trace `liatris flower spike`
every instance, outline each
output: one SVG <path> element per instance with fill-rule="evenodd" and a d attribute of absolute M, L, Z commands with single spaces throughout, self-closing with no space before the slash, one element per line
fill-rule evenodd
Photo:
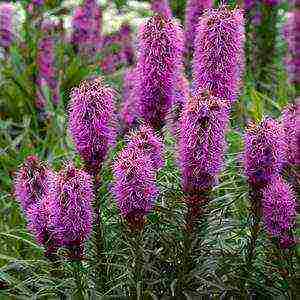
<path fill-rule="evenodd" d="M 263 191 L 263 199 L 262 203 L 263 209 L 263 218 L 267 231 L 270 235 L 272 237 L 278 238 L 279 244 L 282 248 L 287 248 L 294 244 L 294 240 L 291 234 L 291 231 L 295 225 L 296 213 L 296 198 L 293 192 L 291 187 L 279 176 L 274 176 L 268 185 Z"/>
<path fill-rule="evenodd" d="M 279 174 L 283 166 L 285 153 L 284 133 L 282 128 L 279 123 L 271 118 L 266 118 L 259 124 L 250 124 L 245 135 L 245 144 L 244 161 L 245 173 L 251 186 L 259 188 L 263 187 L 271 181 L 274 176 Z"/>
<path fill-rule="evenodd" d="M 152 0 L 151 4 L 151 8 L 155 13 L 160 14 L 166 17 L 167 18 L 172 18 L 172 13 L 169 5 L 168 0 Z"/>
<path fill-rule="evenodd" d="M 188 0 L 186 5 L 185 22 L 185 28 L 186 36 L 185 34 L 186 49 L 187 53 L 192 52 L 194 48 L 194 41 L 196 32 L 197 24 L 198 26 L 200 16 L 203 14 L 204 10 L 212 7 L 213 5 L 213 1 L 211 0 Z"/>
<path fill-rule="evenodd" d="M 50 208 L 50 218 L 49 225 L 55 234 L 56 239 L 60 241 L 61 245 L 70 250 L 70 259 L 82 259 L 83 254 L 84 242 L 87 240 L 91 233 L 92 227 L 92 218 L 93 214 L 92 207 L 92 202 L 94 197 L 93 190 L 93 185 L 91 176 L 86 172 L 77 169 L 70 163 L 58 174 L 57 183 L 51 186 L 50 187 L 50 200 L 49 204 Z"/>
<path fill-rule="evenodd" d="M 143 124 L 138 130 L 133 132 L 130 137 L 128 144 L 128 149 L 138 149 L 144 152 L 148 156 L 149 156 L 152 161 L 154 170 L 158 171 L 160 169 L 164 166 L 164 149 L 162 139 L 156 135 L 152 128 Z"/>
<path fill-rule="evenodd" d="M 78 88 L 72 89 L 69 113 L 69 130 L 74 142 L 76 149 L 86 164 L 86 170 L 91 174 L 96 175 L 99 171 L 105 159 L 109 149 L 111 147 L 115 144 L 116 133 L 115 128 L 115 114 L 114 116 L 115 109 L 113 99 L 115 93 L 114 90 L 105 85 L 101 78 L 96 78 L 98 79 L 82 82 Z"/>
<path fill-rule="evenodd" d="M 296 164 L 296 158 L 298 147 L 299 147 L 297 143 L 297 138 L 296 113 L 296 106 L 291 104 L 292 105 L 287 106 L 282 112 L 281 122 L 284 130 L 284 134 L 286 145 L 286 160 L 288 165 L 292 166 Z"/>
<path fill-rule="evenodd" d="M 151 158 L 145 154 L 145 152 L 135 148 L 127 148 L 122 151 L 114 165 L 114 184 L 113 191 L 116 199 L 117 205 L 123 218 L 127 221 L 129 228 L 134 231 L 141 231 L 144 226 L 145 217 L 153 207 L 158 194 L 158 190 L 155 184 L 155 172 Z"/>
<path fill-rule="evenodd" d="M 211 9 L 205 12 L 198 23 L 195 41 L 195 48 L 193 66 L 194 85 L 196 89 L 206 89 L 211 91 L 214 96 L 224 99 L 228 99 L 232 103 L 237 99 L 240 89 L 243 71 L 244 71 L 244 44 L 245 40 L 244 27 L 244 18 L 241 10 L 237 9 L 232 10 L 227 6 L 224 5 L 216 9 Z"/>
<path fill-rule="evenodd" d="M 229 105 L 226 100 L 217 98 L 213 96 L 208 92 L 204 91 L 198 91 L 196 95 L 191 97 L 186 104 L 182 116 L 180 132 L 179 149 L 179 161 L 182 174 L 183 188 L 184 192 L 191 196 L 196 195 L 200 195 L 210 191 L 215 184 L 218 176 L 223 166 L 224 153 L 226 149 L 225 134 L 228 125 L 229 117 Z"/>
<path fill-rule="evenodd" d="M 7 2 L 3 2 L 5 3 L 0 4 L 0 47 L 7 49 L 10 47 L 14 39 L 13 26 L 13 16 L 15 11 L 15 7 L 11 4 Z"/>
<path fill-rule="evenodd" d="M 183 33 L 181 29 L 175 22 L 160 15 L 155 15 L 142 27 L 139 36 L 139 40 L 140 52 L 138 56 L 137 71 L 137 90 L 139 102 L 140 116 L 156 130 L 160 130 L 163 126 L 165 122 L 165 118 L 172 104 L 173 91 L 176 85 L 177 78 L 180 73 L 182 66 L 183 38 Z"/>

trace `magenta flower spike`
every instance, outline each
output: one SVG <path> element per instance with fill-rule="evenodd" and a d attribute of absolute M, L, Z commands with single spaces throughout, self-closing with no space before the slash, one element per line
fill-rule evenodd
<path fill-rule="evenodd" d="M 277 237 L 279 240 L 279 245 L 283 248 L 287 248 L 294 244 L 294 240 L 290 233 L 295 225 L 296 213 L 296 197 L 291 187 L 279 176 L 274 176 L 268 185 L 263 191 L 263 198 L 262 202 L 263 212 L 263 220 L 265 224 L 267 232 L 269 233 L 271 237 Z"/>
<path fill-rule="evenodd" d="M 116 137 L 115 122 L 115 108 L 113 98 L 115 94 L 114 90 L 105 85 L 101 77 L 96 79 L 82 82 L 78 88 L 74 88 L 71 94 L 71 98 L 69 112 L 69 130 L 76 148 L 81 157 L 84 161 L 86 165 L 86 170 L 91 174 L 96 175 L 100 170 L 110 148 L 114 146 Z"/>
<path fill-rule="evenodd" d="M 284 132 L 279 123 L 271 118 L 266 118 L 259 124 L 250 124 L 245 135 L 245 144 L 244 161 L 245 173 L 250 184 L 251 185 L 258 188 L 263 187 L 270 182 L 273 177 L 279 174 L 283 166 L 286 146 L 284 139 Z"/>
<path fill-rule="evenodd" d="M 146 156 L 149 156 L 153 164 L 154 171 L 159 171 L 164 165 L 164 147 L 162 139 L 156 135 L 154 131 L 151 127 L 145 125 L 141 125 L 137 131 L 132 132 L 129 139 L 128 145 L 128 149 L 136 149 L 140 150 L 145 153 Z"/>
<path fill-rule="evenodd" d="M 50 215 L 49 226 L 55 234 L 55 238 L 59 240 L 61 245 L 67 248 L 71 251 L 70 258 L 75 259 L 82 259 L 83 251 L 84 242 L 87 240 L 91 233 L 92 227 L 92 216 L 93 218 L 92 202 L 94 197 L 93 190 L 93 184 L 91 176 L 87 173 L 74 167 L 70 162 L 58 175 L 57 180 L 54 184 L 50 186 L 50 199 L 49 203 Z"/>
<path fill-rule="evenodd" d="M 191 97 L 185 105 L 182 116 L 179 143 L 179 162 L 182 174 L 182 183 L 184 192 L 192 196 L 196 196 L 210 191 L 212 187 L 216 184 L 217 178 L 222 169 L 224 161 L 224 154 L 226 149 L 225 134 L 228 125 L 229 117 L 229 108 L 226 100 L 217 98 L 205 91 L 198 91 L 196 95 Z"/>
<path fill-rule="evenodd" d="M 223 6 L 218 8 L 209 10 L 205 12 L 198 23 L 195 41 L 195 49 L 193 63 L 194 86 L 198 89 L 210 90 L 214 96 L 229 100 L 232 104 L 237 99 L 242 81 L 242 76 L 244 69 L 244 44 L 245 40 L 244 25 L 244 20 L 242 11 L 238 9 L 231 10 L 228 6 Z"/>
<path fill-rule="evenodd" d="M 152 0 L 151 3 L 151 8 L 155 13 L 160 14 L 167 18 L 172 18 L 172 12 L 168 2 L 168 0 Z"/>
<path fill-rule="evenodd" d="M 213 1 L 211 0 L 188 0 L 186 5 L 185 20 L 185 32 L 186 52 L 188 53 L 193 51 L 194 47 L 194 42 L 196 33 L 196 29 L 199 22 L 199 19 L 203 13 L 205 9 L 212 8 L 213 6 Z"/>
<path fill-rule="evenodd" d="M 296 158 L 297 152 L 299 147 L 297 143 L 297 137 L 296 110 L 296 105 L 292 105 L 287 106 L 282 112 L 281 122 L 284 130 L 284 136 L 286 144 L 286 158 L 287 164 L 291 166 L 296 164 Z"/>
<path fill-rule="evenodd" d="M 15 7 L 11 4 L 7 2 L 3 2 L 5 3 L 0 4 L 0 47 L 7 49 L 10 47 L 13 42 L 14 38 L 13 27 L 13 16 L 15 11 Z"/>
<path fill-rule="evenodd" d="M 149 19 L 147 23 L 142 26 L 139 36 L 139 42 L 140 52 L 138 56 L 137 69 L 137 91 L 139 102 L 139 113 L 142 118 L 156 130 L 160 130 L 163 126 L 165 122 L 165 118 L 171 107 L 173 94 L 176 84 L 178 75 L 182 69 L 183 37 L 183 33 L 181 29 L 175 22 L 160 15 L 155 15 Z"/>
<path fill-rule="evenodd" d="M 139 231 L 143 229 L 145 217 L 153 207 L 158 194 L 158 190 L 155 184 L 155 172 L 151 158 L 145 154 L 145 152 L 135 148 L 130 147 L 123 149 L 113 167 L 114 173 L 114 181 L 113 192 L 115 196 L 117 205 L 123 218 L 127 221 L 129 226 L 132 230 Z"/>

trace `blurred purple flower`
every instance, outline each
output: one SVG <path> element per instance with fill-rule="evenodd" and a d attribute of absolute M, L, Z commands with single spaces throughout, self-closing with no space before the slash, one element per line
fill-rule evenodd
<path fill-rule="evenodd" d="M 14 39 L 13 26 L 13 16 L 15 11 L 15 7 L 11 4 L 7 2 L 3 2 L 5 3 L 0 4 L 0 47 L 6 48 L 6 49 L 10 47 Z"/>
<path fill-rule="evenodd" d="M 114 90 L 105 85 L 101 77 L 96 79 L 82 82 L 78 88 L 74 88 L 71 94 L 71 99 L 69 113 L 69 130 L 77 150 L 86 165 L 86 170 L 90 173 L 94 175 L 98 173 L 110 147 L 114 146 L 116 137 L 115 124 L 115 108 L 113 98 L 115 94 Z"/>
<path fill-rule="evenodd" d="M 237 9 L 232 10 L 227 6 L 222 6 L 216 9 L 211 9 L 206 12 L 200 20 L 197 29 L 195 41 L 195 49 L 193 65 L 193 69 L 196 89 L 206 89 L 212 92 L 215 96 L 223 99 L 227 99 L 232 103 L 237 99 L 242 81 L 242 77 L 244 69 L 244 44 L 245 40 L 244 27 L 244 18 L 241 10 Z"/>
<path fill-rule="evenodd" d="M 278 237 L 280 243 L 283 248 L 290 246 L 289 231 L 293 228 L 295 224 L 296 212 L 296 198 L 290 186 L 279 176 L 274 176 L 263 192 L 263 198 L 262 202 L 263 212 L 263 219 L 267 230 L 269 234 L 273 237 Z"/>
<path fill-rule="evenodd" d="M 198 91 L 196 95 L 192 96 L 186 104 L 183 111 L 181 123 L 179 145 L 179 162 L 182 174 L 182 183 L 184 192 L 190 195 L 198 195 L 209 190 L 215 185 L 217 177 L 222 169 L 224 161 L 224 154 L 226 149 L 225 134 L 228 125 L 229 117 L 229 107 L 226 100 L 217 98 L 205 91 Z"/>
<path fill-rule="evenodd" d="M 139 37 L 139 46 L 140 52 L 138 56 L 137 69 L 137 93 L 139 100 L 139 112 L 141 117 L 156 130 L 160 130 L 163 126 L 165 122 L 165 118 L 171 107 L 172 103 L 173 92 L 175 87 L 178 74 L 180 74 L 182 67 L 183 41 L 183 33 L 181 29 L 175 22 L 160 15 L 155 15 L 145 24 L 141 27 Z"/>
<path fill-rule="evenodd" d="M 198 25 L 200 16 L 203 14 L 204 10 L 212 7 L 213 5 L 213 1 L 211 0 L 188 0 L 186 5 L 185 20 L 185 36 L 186 48 L 187 52 L 192 52 L 194 48 L 194 42 L 196 33 L 196 29 Z"/>
<path fill-rule="evenodd" d="M 151 3 L 151 8 L 155 13 L 160 14 L 167 18 L 172 18 L 172 12 L 168 2 L 168 0 L 152 0 Z"/>

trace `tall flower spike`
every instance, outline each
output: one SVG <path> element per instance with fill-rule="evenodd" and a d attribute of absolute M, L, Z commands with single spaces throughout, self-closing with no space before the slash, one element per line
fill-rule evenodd
<path fill-rule="evenodd" d="M 119 155 L 117 160 L 114 165 L 114 183 L 113 190 L 116 200 L 116 202 L 121 214 L 127 221 L 132 230 L 142 230 L 144 223 L 144 218 L 147 214 L 151 210 L 158 195 L 158 190 L 155 184 L 155 171 L 151 159 L 141 150 L 133 148 L 125 148 Z"/>
<path fill-rule="evenodd" d="M 128 149 L 138 149 L 144 152 L 146 156 L 149 156 L 153 164 L 153 168 L 157 171 L 164 166 L 164 149 L 162 139 L 157 136 L 151 127 L 142 125 L 139 129 L 131 134 L 130 139 L 128 143 Z"/>
<path fill-rule="evenodd" d="M 160 14 L 166 17 L 167 18 L 172 18 L 172 12 L 168 2 L 168 0 L 152 0 L 151 4 L 151 8 L 155 13 Z"/>
<path fill-rule="evenodd" d="M 297 150 L 298 149 L 296 131 L 297 131 L 296 122 L 296 106 L 294 105 L 288 105 L 282 112 L 282 116 L 281 121 L 284 131 L 284 135 L 287 148 L 286 149 L 286 159 L 288 164 L 290 165 L 294 165 L 296 164 L 296 160 Z"/>
<path fill-rule="evenodd" d="M 267 118 L 257 125 L 251 123 L 245 134 L 245 144 L 244 161 L 245 173 L 248 178 L 249 183 L 253 186 L 259 187 L 263 187 L 271 181 L 272 177 L 279 174 L 282 168 L 284 160 L 285 150 L 284 133 L 282 128 L 279 123 L 271 118 Z"/>
<path fill-rule="evenodd" d="M 176 85 L 176 79 L 182 68 L 183 37 L 183 33 L 181 29 L 175 22 L 160 15 L 155 15 L 142 27 L 139 36 L 139 40 L 140 52 L 138 56 L 137 71 L 137 90 L 139 101 L 140 116 L 156 130 L 160 130 L 163 126 L 165 122 L 165 118 L 172 104 L 172 98 L 174 89 Z"/>
<path fill-rule="evenodd" d="M 7 49 L 11 46 L 12 43 L 14 38 L 13 27 L 13 16 L 15 11 L 15 7 L 12 4 L 4 2 L 5 3 L 0 4 L 0 47 Z"/>
<path fill-rule="evenodd" d="M 229 108 L 226 100 L 217 98 L 205 91 L 199 91 L 196 95 L 190 98 L 186 104 L 182 115 L 179 146 L 179 161 L 182 174 L 183 188 L 184 192 L 190 195 L 197 195 L 204 192 L 208 192 L 215 184 L 223 165 L 223 157 L 226 149 L 225 134 L 228 125 L 229 117 Z"/>
<path fill-rule="evenodd" d="M 195 42 L 195 48 L 193 66 L 195 85 L 196 89 L 206 89 L 212 91 L 212 94 L 223 99 L 227 99 L 232 103 L 237 99 L 244 69 L 244 44 L 245 40 L 244 27 L 244 18 L 241 10 L 237 9 L 232 10 L 227 6 L 224 5 L 216 9 L 211 9 L 204 13 L 198 24 Z"/>
<path fill-rule="evenodd" d="M 296 214 L 296 198 L 291 188 L 280 176 L 277 176 L 272 178 L 271 182 L 269 184 L 263 191 L 263 199 L 262 203 L 263 211 L 263 219 L 267 230 L 269 234 L 273 237 L 278 237 L 281 248 L 287 248 L 293 244 L 294 244 L 294 240 L 290 234 L 291 228 L 292 230 L 295 224 Z"/>
<path fill-rule="evenodd" d="M 49 206 L 50 206 L 50 217 L 49 226 L 55 234 L 56 239 L 60 241 L 62 245 L 69 249 L 71 252 L 71 258 L 78 259 L 82 258 L 84 242 L 86 241 L 91 233 L 92 227 L 92 202 L 94 197 L 93 190 L 93 185 L 91 176 L 86 172 L 77 169 L 70 163 L 58 174 L 57 183 L 51 186 Z"/>
<path fill-rule="evenodd" d="M 105 85 L 101 78 L 96 78 L 98 79 L 82 82 L 78 88 L 74 88 L 71 94 L 71 99 L 69 113 L 69 130 L 73 139 L 76 149 L 85 163 L 87 171 L 94 175 L 98 173 L 110 147 L 112 147 L 115 143 L 116 134 L 115 129 L 115 114 L 114 116 L 115 109 L 113 99 L 115 93 L 114 90 Z"/>
<path fill-rule="evenodd" d="M 204 10 L 212 7 L 213 5 L 213 1 L 211 0 L 188 0 L 186 5 L 185 20 L 185 30 L 186 36 L 185 34 L 186 49 L 187 53 L 192 52 L 194 48 L 194 43 L 197 25 L 199 21 L 200 16 L 203 14 Z"/>

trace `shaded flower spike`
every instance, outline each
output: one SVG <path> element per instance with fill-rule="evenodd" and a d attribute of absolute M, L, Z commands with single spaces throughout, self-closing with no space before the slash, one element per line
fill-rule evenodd
<path fill-rule="evenodd" d="M 144 223 L 144 218 L 154 206 L 154 203 L 158 195 L 158 190 L 155 184 L 155 171 L 151 159 L 142 150 L 130 148 L 125 148 L 119 155 L 117 160 L 114 165 L 114 183 L 113 190 L 116 200 L 116 202 L 121 214 L 126 220 L 130 228 L 134 230 L 142 230 Z"/>
<path fill-rule="evenodd" d="M 142 27 L 139 36 L 139 46 L 140 52 L 138 56 L 137 71 L 137 90 L 139 101 L 140 116 L 156 130 L 160 130 L 163 126 L 165 122 L 165 118 L 172 104 L 173 91 L 176 85 L 177 78 L 182 68 L 183 37 L 183 33 L 181 29 L 175 22 L 160 15 L 155 15 Z"/>
<path fill-rule="evenodd" d="M 149 156 L 153 164 L 153 168 L 157 171 L 164 166 L 164 148 L 163 144 L 162 139 L 157 136 L 151 127 L 143 125 L 139 127 L 139 129 L 131 134 L 130 139 L 128 143 L 128 149 L 138 149 L 144 152 L 146 156 Z"/>
<path fill-rule="evenodd" d="M 188 0 L 186 5 L 185 20 L 185 30 L 186 36 L 185 34 L 186 50 L 188 52 L 192 52 L 194 48 L 194 42 L 196 31 L 200 16 L 203 14 L 204 10 L 213 7 L 213 1 L 211 0 Z"/>
<path fill-rule="evenodd" d="M 160 14 L 166 17 L 167 18 L 172 18 L 172 12 L 168 2 L 168 0 L 152 0 L 151 4 L 151 8 L 155 13 Z"/>
<path fill-rule="evenodd" d="M 286 149 L 286 159 L 288 164 L 291 165 L 295 165 L 296 163 L 296 157 L 298 149 L 297 139 L 297 135 L 296 116 L 296 106 L 291 104 L 291 105 L 287 106 L 282 112 L 281 122 L 284 130 L 284 135 L 287 148 Z"/>
<path fill-rule="evenodd" d="M 92 227 L 92 218 L 93 214 L 92 207 L 92 202 L 94 197 L 93 190 L 93 185 L 91 176 L 86 172 L 76 169 L 70 162 L 58 175 L 57 182 L 50 187 L 50 218 L 49 225 L 55 234 L 56 239 L 59 240 L 61 245 L 69 249 L 71 253 L 70 257 L 74 259 L 82 259 L 84 242 L 87 240 L 91 233 Z"/>
<path fill-rule="evenodd" d="M 86 165 L 86 169 L 89 173 L 94 174 L 98 173 L 110 147 L 112 147 L 115 143 L 116 134 L 114 120 L 115 122 L 115 109 L 113 100 L 114 94 L 114 90 L 105 85 L 101 78 L 96 78 L 98 79 L 82 82 L 78 88 L 74 88 L 71 93 L 71 97 L 69 113 L 69 130 L 77 150 Z"/>
<path fill-rule="evenodd" d="M 267 118 L 259 124 L 250 124 L 245 135 L 245 144 L 244 161 L 245 173 L 248 178 L 249 183 L 253 186 L 259 187 L 263 187 L 271 181 L 272 177 L 279 174 L 282 168 L 284 162 L 285 150 L 284 133 L 282 128 L 279 123 L 271 118 Z"/>
<path fill-rule="evenodd" d="M 31 233 L 33 233 L 38 243 L 46 247 L 46 256 L 50 256 L 58 248 L 59 244 L 55 239 L 49 228 L 49 214 L 50 216 L 49 205 L 50 201 L 49 196 L 51 183 L 56 183 L 56 177 L 55 173 L 42 163 L 39 160 L 36 156 L 29 156 L 24 163 L 18 172 L 15 182 L 15 193 L 18 200 L 20 202 L 28 223 L 28 228 Z"/>
<path fill-rule="evenodd" d="M 14 39 L 13 26 L 13 16 L 15 11 L 15 7 L 12 4 L 4 2 L 4 3 L 0 4 L 0 47 L 7 49 L 10 47 Z"/>
<path fill-rule="evenodd" d="M 275 176 L 271 181 L 267 187 L 263 191 L 263 198 L 262 202 L 263 212 L 263 219 L 267 230 L 269 234 L 273 237 L 278 237 L 281 248 L 287 248 L 294 244 L 294 240 L 290 233 L 291 229 L 295 226 L 296 212 L 296 198 L 291 188 L 280 176 Z"/>
<path fill-rule="evenodd" d="M 199 195 L 200 193 L 207 192 L 216 184 L 217 177 L 221 171 L 223 165 L 224 153 L 226 149 L 225 134 L 228 125 L 229 117 L 229 108 L 226 100 L 217 98 L 205 91 L 199 91 L 196 95 L 190 98 L 186 104 L 182 115 L 179 146 L 179 161 L 182 174 L 183 188 L 184 192 L 190 195 Z"/>
<path fill-rule="evenodd" d="M 245 40 L 244 25 L 244 20 L 242 11 L 238 9 L 231 10 L 228 6 L 222 6 L 216 9 L 211 9 L 205 12 L 198 23 L 195 41 L 195 48 L 193 64 L 194 79 L 196 89 L 208 89 L 217 97 L 224 99 L 228 99 L 231 103 L 237 99 L 242 80 L 242 76 L 244 69 L 244 44 Z"/>

